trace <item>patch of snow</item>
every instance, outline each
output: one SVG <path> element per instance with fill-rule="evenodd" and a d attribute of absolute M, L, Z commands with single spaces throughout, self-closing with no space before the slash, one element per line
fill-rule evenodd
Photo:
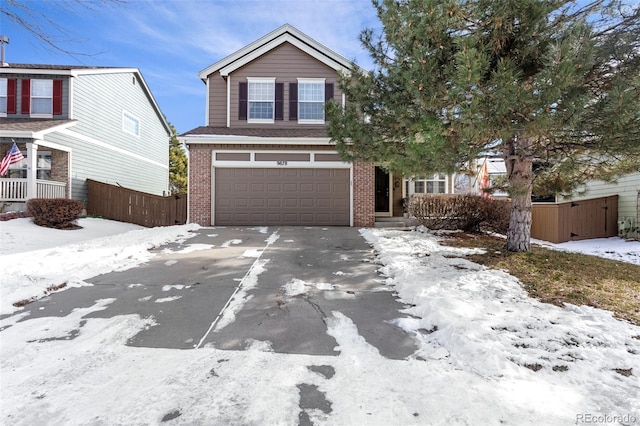
<path fill-rule="evenodd" d="M 277 232 L 273 232 L 265 242 L 267 243 L 267 247 L 269 245 L 271 245 L 276 242 L 279 238 L 280 237 L 278 233 Z"/>
<path fill-rule="evenodd" d="M 241 256 L 241 257 L 254 258 L 259 258 L 261 255 L 263 251 L 262 250 L 254 249 L 250 249 L 245 251 L 244 252 Z"/>
<path fill-rule="evenodd" d="M 555 244 L 538 240 L 531 241 L 548 248 L 591 255 L 629 263 L 640 265 L 640 241 L 631 241 L 616 237 L 604 238 L 574 241 Z"/>
<path fill-rule="evenodd" d="M 162 291 L 165 292 L 172 290 L 170 289 L 175 289 L 179 290 L 183 289 L 188 286 L 186 286 L 181 284 L 178 284 L 174 285 L 165 285 L 162 287 Z"/>
<path fill-rule="evenodd" d="M 176 260 L 168 260 L 163 264 L 166 266 L 170 266 L 175 264 L 179 262 Z"/>
<path fill-rule="evenodd" d="M 283 287 L 285 290 L 285 294 L 290 297 L 293 297 L 298 295 L 307 293 L 310 289 L 314 289 L 322 291 L 333 290 L 335 289 L 335 285 L 328 283 L 318 283 L 306 282 L 297 278 L 293 278 L 287 283 Z"/>
<path fill-rule="evenodd" d="M 223 248 L 227 248 L 231 245 L 237 245 L 242 243 L 242 240 L 240 239 L 234 239 L 226 241 L 219 247 Z"/>
<path fill-rule="evenodd" d="M 166 253 L 185 254 L 195 252 L 195 251 L 208 250 L 216 246 L 208 244 L 207 244 L 191 244 L 179 250 L 174 250 L 167 248 L 163 250 L 163 253 L 168 254 Z"/>
<path fill-rule="evenodd" d="M 181 296 L 171 296 L 169 297 L 155 299 L 155 303 L 165 303 L 174 301 L 179 299 L 183 297 Z"/>
<path fill-rule="evenodd" d="M 12 304 L 22 300 L 44 297 L 48 287 L 66 284 L 66 288 L 89 284 L 82 280 L 109 272 L 126 270 L 147 261 L 155 255 L 148 250 L 170 242 L 182 243 L 195 235 L 191 231 L 200 228 L 196 225 L 187 225 L 153 228 L 136 227 L 131 231 L 131 224 L 93 218 L 88 221 L 81 219 L 79 223 L 86 226 L 94 238 L 90 239 L 80 230 L 53 230 L 35 225 L 28 219 L 16 219 L 2 223 L 2 230 L 4 254 L 0 256 L 3 267 L 3 277 L 0 289 L 0 314 L 8 314 L 19 309 Z M 62 241 L 61 245 L 52 246 L 52 239 L 44 240 L 43 245 L 51 247 L 29 251 L 25 250 L 32 247 L 31 242 L 39 240 L 42 234 L 49 234 L 49 231 L 57 231 L 50 235 L 57 235 Z M 5 244 L 3 239 L 8 236 L 12 236 L 12 244 Z M 104 228 L 104 236 L 94 237 L 100 235 L 101 223 Z"/>

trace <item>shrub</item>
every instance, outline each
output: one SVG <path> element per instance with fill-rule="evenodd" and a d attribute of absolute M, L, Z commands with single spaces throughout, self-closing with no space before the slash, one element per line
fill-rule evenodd
<path fill-rule="evenodd" d="M 59 229 L 73 229 L 78 227 L 73 222 L 78 219 L 84 208 L 83 203 L 76 200 L 57 198 L 55 199 L 31 199 L 27 201 L 27 211 L 33 217 L 33 221 L 36 225 Z"/>
<path fill-rule="evenodd" d="M 413 194 L 409 200 L 409 213 L 416 217 L 421 224 L 430 229 L 459 230 L 470 232 L 480 231 L 481 227 L 496 232 L 507 232 L 509 221 L 509 202 L 487 199 L 478 196 L 469 194 L 453 195 Z"/>

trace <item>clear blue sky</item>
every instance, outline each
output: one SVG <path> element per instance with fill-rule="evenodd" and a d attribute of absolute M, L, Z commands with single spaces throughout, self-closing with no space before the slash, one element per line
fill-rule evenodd
<path fill-rule="evenodd" d="M 366 68 L 370 67 L 370 59 L 357 38 L 364 27 L 379 27 L 374 7 L 369 0 L 122 0 L 111 3 L 90 2 L 88 7 L 78 6 L 74 0 L 26 0 L 21 2 L 36 12 L 42 12 L 63 29 L 63 34 L 36 17 L 24 16 L 29 22 L 41 24 L 43 31 L 54 35 L 64 49 L 80 53 L 72 56 L 47 47 L 4 16 L 0 15 L 0 34 L 10 38 L 10 44 L 6 48 L 6 62 L 13 63 L 51 64 L 131 67 L 140 69 L 162 111 L 180 134 L 205 123 L 205 86 L 198 77 L 198 72 L 287 22 L 319 42 Z M 0 7 L 8 7 L 6 0 L 0 0 Z"/>

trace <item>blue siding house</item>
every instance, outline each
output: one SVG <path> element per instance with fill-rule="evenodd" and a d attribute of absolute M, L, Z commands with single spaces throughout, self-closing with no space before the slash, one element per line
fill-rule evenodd
<path fill-rule="evenodd" d="M 19 210 L 29 198 L 72 198 L 87 203 L 87 178 L 157 195 L 164 195 L 168 190 L 169 146 L 170 128 L 139 70 L 135 68 L 120 68 L 19 64 L 4 64 L 0 69 L 0 159 L 10 149 L 14 141 L 25 157 L 21 162 L 11 165 L 7 174 L 0 177 L 0 206 L 8 210 Z"/>

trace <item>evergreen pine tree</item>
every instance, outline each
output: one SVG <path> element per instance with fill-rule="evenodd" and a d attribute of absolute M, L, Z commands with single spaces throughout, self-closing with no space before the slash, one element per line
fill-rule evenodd
<path fill-rule="evenodd" d="M 368 72 L 358 70 L 342 78 L 340 84 L 348 102 L 345 108 L 334 103 L 328 105 L 329 133 L 344 159 L 375 162 L 404 175 L 459 171 L 462 166 L 481 155 L 500 153 L 506 164 L 508 192 L 513 203 L 506 247 L 512 251 L 530 251 L 531 195 L 534 184 L 543 192 L 568 192 L 589 178 L 610 179 L 640 168 L 640 7 L 612 1 L 598 0 L 589 3 L 561 0 L 373 0 L 383 27 L 380 33 L 370 29 L 362 31 L 361 40 L 373 59 L 374 69 Z"/>
<path fill-rule="evenodd" d="M 188 166 L 186 153 L 182 145 L 178 139 L 176 130 L 173 125 L 169 124 L 171 130 L 171 134 L 169 150 L 169 185 L 171 194 L 187 194 L 187 185 L 188 179 L 187 175 L 188 171 Z"/>

